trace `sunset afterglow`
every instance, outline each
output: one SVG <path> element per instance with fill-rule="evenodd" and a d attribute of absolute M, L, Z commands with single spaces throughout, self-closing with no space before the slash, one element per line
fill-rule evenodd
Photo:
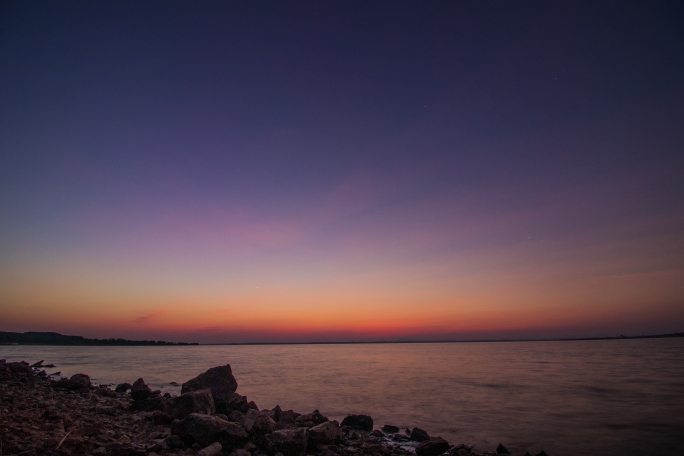
<path fill-rule="evenodd" d="M 2 66 L 0 138 L 0 314 L 5 331 L 51 331 L 88 336 L 220 342 L 416 340 L 533 338 L 665 333 L 684 327 L 683 97 L 680 56 L 666 26 L 648 35 L 633 34 L 645 13 L 615 11 L 622 26 L 607 33 L 593 15 L 573 13 L 571 3 L 540 12 L 540 21 L 513 33 L 517 9 L 501 3 L 484 24 L 471 23 L 456 11 L 447 17 L 425 8 L 418 16 L 407 5 L 365 13 L 353 33 L 336 25 L 351 12 L 286 8 L 270 17 L 248 9 L 235 16 L 228 4 L 160 15 L 150 7 L 93 25 L 91 4 L 75 11 L 47 3 L 41 14 L 15 1 L 11 23 L 3 20 L 2 54 L 21 64 Z M 643 43 L 628 59 L 620 53 L 625 41 Z M 563 26 L 575 29 L 570 53 Z M 533 46 L 543 28 L 545 45 Z M 412 42 L 403 32 L 412 23 Z"/>

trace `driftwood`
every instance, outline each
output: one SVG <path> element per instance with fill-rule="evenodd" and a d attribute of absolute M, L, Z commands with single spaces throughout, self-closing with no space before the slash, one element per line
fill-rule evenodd
<path fill-rule="evenodd" d="M 65 435 L 60 441 L 55 449 L 59 449 L 66 439 L 71 433 L 73 431 L 70 431 L 65 434 Z"/>

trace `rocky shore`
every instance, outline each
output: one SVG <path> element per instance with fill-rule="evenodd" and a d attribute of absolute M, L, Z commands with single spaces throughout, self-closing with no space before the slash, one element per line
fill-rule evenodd
<path fill-rule="evenodd" d="M 276 408 L 259 410 L 256 403 L 237 393 L 237 383 L 229 365 L 214 367 L 183 384 L 180 397 L 151 390 L 141 377 L 131 384 L 107 385 L 93 385 L 86 374 L 78 374 L 65 378 L 46 372 L 44 363 L 6 362 L 0 359 L 0 456 L 19 455 L 86 455 L 131 456 L 193 455 L 202 456 L 290 456 L 311 455 L 334 456 L 401 456 L 406 455 L 429 456 L 477 456 L 510 454 L 502 444 L 491 453 L 476 452 L 464 445 L 454 445 L 419 428 L 401 429 L 388 423 L 378 427 L 368 415 L 349 415 L 340 422 L 329 419 L 316 410 L 308 414 Z M 546 456 L 543 451 L 536 456 Z"/>

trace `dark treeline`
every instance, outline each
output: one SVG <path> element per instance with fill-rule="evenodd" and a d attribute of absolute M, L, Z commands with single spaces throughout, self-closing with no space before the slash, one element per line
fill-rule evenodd
<path fill-rule="evenodd" d="M 0 332 L 0 344 L 49 345 L 129 345 L 197 345 L 197 343 L 180 343 L 161 341 L 147 340 L 137 341 L 118 338 L 100 339 L 93 339 L 80 336 L 64 335 L 54 332 L 26 332 L 22 333 L 12 332 Z"/>

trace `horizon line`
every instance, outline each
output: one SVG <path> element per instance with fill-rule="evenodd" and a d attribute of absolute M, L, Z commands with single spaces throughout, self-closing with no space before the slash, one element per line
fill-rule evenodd
<path fill-rule="evenodd" d="M 679 332 L 649 335 L 624 336 L 626 335 L 612 336 L 578 337 L 556 338 L 533 338 L 511 339 L 465 339 L 461 340 L 449 339 L 425 340 L 382 340 L 360 341 L 285 341 L 281 342 L 271 341 L 249 342 L 227 342 L 205 343 L 195 343 L 198 345 L 335 345 L 354 344 L 358 345 L 363 344 L 410 344 L 433 343 L 484 343 L 507 342 L 551 342 L 574 341 L 605 340 L 623 340 L 634 339 L 667 338 L 684 337 L 684 331 Z"/>
<path fill-rule="evenodd" d="M 394 340 L 373 340 L 365 341 L 353 340 L 345 341 L 341 340 L 333 341 L 265 341 L 239 342 L 182 342 L 139 340 L 132 340 L 119 338 L 99 339 L 92 339 L 81 336 L 67 335 L 51 331 L 27 331 L 15 333 L 20 334 L 35 333 L 54 334 L 66 337 L 82 337 L 85 343 L 60 343 L 59 341 L 43 343 L 9 342 L 0 343 L 0 345 L 34 345 L 105 346 L 109 345 L 114 346 L 119 344 L 87 343 L 91 341 L 105 342 L 107 340 L 119 340 L 130 343 L 125 346 L 148 345 L 144 342 L 163 342 L 157 346 L 187 346 L 204 345 L 208 346 L 229 345 L 239 346 L 244 345 L 351 345 L 374 344 L 411 344 L 460 343 L 535 342 L 558 342 L 604 340 L 623 340 L 684 337 L 684 331 L 655 334 L 645 334 L 629 336 L 622 334 L 615 336 L 573 337 L 555 338 L 551 337 L 535 338 L 513 338 L 495 339 L 491 338 L 475 339 L 447 339 L 425 340 L 402 339 Z"/>

